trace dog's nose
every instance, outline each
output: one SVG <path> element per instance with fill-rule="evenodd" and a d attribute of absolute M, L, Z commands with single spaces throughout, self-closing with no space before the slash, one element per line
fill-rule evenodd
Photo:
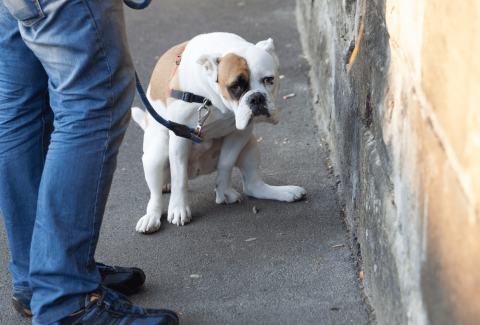
<path fill-rule="evenodd" d="M 251 96 L 249 102 L 252 105 L 264 105 L 266 100 L 265 97 L 265 95 L 261 93 L 256 93 L 252 95 Z"/>
<path fill-rule="evenodd" d="M 258 92 L 251 95 L 248 100 L 249 106 L 252 111 L 254 117 L 255 116 L 261 116 L 261 115 L 265 116 L 270 117 L 270 115 L 266 106 L 266 99 L 265 94 Z"/>

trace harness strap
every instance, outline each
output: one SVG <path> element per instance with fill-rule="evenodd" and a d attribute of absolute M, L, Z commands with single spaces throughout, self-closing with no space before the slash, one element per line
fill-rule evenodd
<path fill-rule="evenodd" d="M 193 102 L 196 103 L 204 104 L 205 99 L 206 99 L 205 97 L 193 94 L 194 93 L 180 91 L 171 89 L 169 91 L 170 93 L 170 97 L 174 98 L 179 99 L 186 102 L 191 103 Z M 207 99 L 207 101 L 205 103 L 208 107 L 212 105 L 211 101 Z"/>
<path fill-rule="evenodd" d="M 179 99 L 186 102 L 191 103 L 193 102 L 208 105 L 206 106 L 210 106 L 212 105 L 211 101 L 202 96 L 196 95 L 194 93 L 179 91 L 180 90 L 169 89 L 169 91 L 170 97 L 174 98 Z M 176 66 L 171 78 L 171 80 L 172 80 L 180 64 L 182 56 L 185 50 L 182 53 L 176 57 Z"/>
<path fill-rule="evenodd" d="M 178 55 L 176 59 L 176 66 L 172 75 L 171 80 L 172 80 L 180 64 L 182 55 L 184 51 L 183 50 L 182 54 Z"/>

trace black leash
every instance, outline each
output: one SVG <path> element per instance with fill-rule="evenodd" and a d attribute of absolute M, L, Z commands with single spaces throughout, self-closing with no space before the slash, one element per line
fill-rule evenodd
<path fill-rule="evenodd" d="M 208 104 L 212 102 L 205 98 L 198 110 L 198 120 L 196 128 L 192 128 L 185 125 L 166 120 L 159 115 L 151 105 L 146 96 L 142 86 L 139 79 L 137 72 L 135 72 L 136 84 L 136 89 L 139 95 L 142 102 L 149 113 L 156 121 L 172 131 L 178 136 L 188 139 L 196 143 L 202 143 L 204 139 L 201 129 L 207 118 L 210 113 L 210 108 Z M 201 110 L 206 108 L 207 112 L 204 116 L 201 116 Z"/>
<path fill-rule="evenodd" d="M 136 85 L 136 89 L 144 106 L 151 116 L 159 123 L 174 132 L 174 135 L 188 139 L 196 143 L 201 143 L 204 141 L 204 137 L 201 131 L 202 127 L 210 113 L 210 107 L 212 104 L 210 100 L 192 93 L 174 90 L 170 90 L 171 97 L 179 99 L 190 103 L 194 102 L 204 104 L 198 108 L 198 120 L 196 128 L 192 128 L 185 125 L 166 120 L 157 113 L 148 100 L 140 81 L 137 73 L 135 70 Z M 144 0 L 141 2 L 137 2 L 130 0 L 124 0 L 124 3 L 129 7 L 136 10 L 140 10 L 148 7 L 152 0 Z M 205 116 L 201 115 L 202 108 L 207 110 Z M 180 63 L 180 58 L 177 61 L 177 68 Z"/>

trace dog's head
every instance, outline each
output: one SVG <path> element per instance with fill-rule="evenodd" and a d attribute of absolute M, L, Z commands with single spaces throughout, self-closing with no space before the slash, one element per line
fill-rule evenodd
<path fill-rule="evenodd" d="M 225 106 L 235 113 L 236 128 L 243 131 L 251 122 L 260 122 L 265 121 L 277 124 L 279 120 L 276 104 L 276 100 L 280 84 L 278 73 L 278 60 L 274 52 L 274 44 L 272 39 L 260 42 L 255 45 L 235 49 L 226 54 L 212 54 L 202 55 L 197 61 L 205 70 L 208 80 L 212 87 L 219 92 Z"/>

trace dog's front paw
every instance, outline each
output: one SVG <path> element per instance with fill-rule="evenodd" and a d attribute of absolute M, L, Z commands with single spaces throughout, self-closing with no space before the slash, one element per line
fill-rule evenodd
<path fill-rule="evenodd" d="M 282 189 L 281 190 L 279 194 L 278 200 L 282 201 L 291 202 L 298 201 L 302 199 L 307 195 L 306 190 L 300 187 L 296 186 L 282 186 L 278 188 Z"/>
<path fill-rule="evenodd" d="M 172 205 L 169 206 L 167 221 L 168 219 L 168 223 L 175 224 L 178 226 L 183 226 L 187 223 L 191 221 L 192 217 L 191 215 L 191 211 L 189 206 L 178 206 L 172 207 Z"/>
<path fill-rule="evenodd" d="M 231 188 L 229 188 L 222 192 L 218 190 L 216 190 L 216 203 L 219 204 L 228 204 L 232 203 L 241 202 L 243 201 L 243 198 L 238 192 Z"/>
<path fill-rule="evenodd" d="M 159 213 L 148 213 L 140 219 L 137 223 L 136 227 L 136 231 L 140 233 L 152 233 L 158 231 L 160 227 L 161 223 L 160 218 L 161 220 L 161 214 Z"/>

